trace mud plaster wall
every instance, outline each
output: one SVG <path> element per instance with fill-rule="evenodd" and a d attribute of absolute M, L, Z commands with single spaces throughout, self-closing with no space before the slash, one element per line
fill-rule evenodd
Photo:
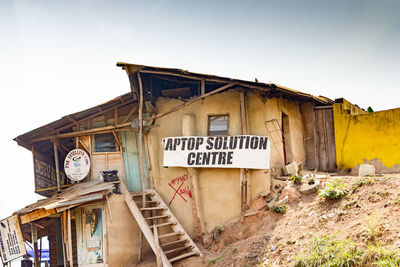
<path fill-rule="evenodd" d="M 162 138 L 182 135 L 182 119 L 185 114 L 193 114 L 196 118 L 196 136 L 207 136 L 208 124 L 208 115 L 223 114 L 229 114 L 229 135 L 241 135 L 240 96 L 238 91 L 230 90 L 225 92 L 211 96 L 156 120 L 157 127 L 152 128 L 148 134 L 149 150 L 154 180 L 155 188 L 167 204 L 171 202 L 170 208 L 188 233 L 193 236 L 194 232 L 194 227 L 191 204 L 189 195 L 178 196 L 172 186 L 176 189 L 179 184 L 173 184 L 173 179 L 187 175 L 187 169 L 177 167 L 163 168 L 162 164 L 163 156 Z M 236 219 L 240 217 L 240 169 L 197 168 L 199 192 L 196 200 L 201 202 L 204 224 L 207 232 L 211 231 L 214 227 Z M 304 161 L 304 154 L 301 118 L 299 110 L 299 103 L 282 99 L 269 99 L 263 98 L 257 93 L 248 92 L 246 100 L 248 127 L 248 134 L 267 136 L 265 121 L 275 118 L 281 123 L 281 111 L 285 112 L 289 116 L 293 146 L 293 151 L 298 161 Z M 256 198 L 260 192 L 268 192 L 270 187 L 270 175 L 268 170 L 250 170 L 249 175 L 249 193 L 252 199 Z M 160 97 L 156 104 L 158 111 L 162 113 L 181 103 L 180 100 Z M 271 166 L 282 166 L 281 161 L 271 145 Z M 188 188 L 190 183 L 187 179 L 181 188 Z M 278 143 L 279 147 L 282 151 L 282 144 Z"/>
<path fill-rule="evenodd" d="M 400 141 L 399 137 L 400 127 L 398 120 L 400 116 L 400 108 L 370 113 L 361 112 L 357 112 L 357 109 L 352 108 L 349 102 L 344 100 L 344 103 L 336 103 L 333 105 L 337 166 L 342 170 L 354 168 L 363 163 L 369 163 L 375 165 L 377 172 L 385 173 L 396 172 L 400 172 L 400 153 L 398 149 L 400 145 Z"/>
<path fill-rule="evenodd" d="M 118 266 L 132 266 L 132 263 L 137 263 L 139 243 L 139 235 L 141 232 L 122 195 L 117 195 L 113 194 L 109 197 L 110 203 L 110 208 L 112 215 L 112 223 L 107 209 L 105 212 L 107 232 L 108 264 L 109 267 Z M 143 236 L 143 245 L 142 255 L 145 255 L 152 252 L 145 238 Z"/>

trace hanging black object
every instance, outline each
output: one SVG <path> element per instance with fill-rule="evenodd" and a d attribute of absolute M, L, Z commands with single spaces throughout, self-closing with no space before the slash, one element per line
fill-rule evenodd
<path fill-rule="evenodd" d="M 103 170 L 105 171 L 100 171 L 100 173 L 102 176 L 105 182 L 112 182 L 119 181 L 118 172 L 118 170 Z"/>

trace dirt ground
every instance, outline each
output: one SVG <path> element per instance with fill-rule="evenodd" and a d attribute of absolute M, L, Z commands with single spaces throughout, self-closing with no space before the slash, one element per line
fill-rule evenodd
<path fill-rule="evenodd" d="M 265 207 L 255 215 L 247 217 L 243 223 L 236 223 L 223 227 L 220 243 L 212 242 L 205 245 L 199 242 L 198 245 L 204 254 L 204 258 L 192 257 L 178 262 L 173 265 L 176 266 L 294 266 L 296 256 L 305 251 L 310 241 L 315 237 L 320 237 L 324 235 L 329 235 L 338 240 L 350 239 L 362 248 L 366 246 L 367 232 L 367 225 L 371 218 L 379 221 L 375 241 L 385 245 L 395 245 L 400 239 L 400 194 L 400 175 L 387 175 L 372 178 L 350 177 L 341 177 L 319 178 L 323 189 L 327 181 L 334 179 L 340 179 L 340 183 L 344 183 L 349 192 L 346 196 L 338 200 L 326 200 L 315 193 L 308 195 L 301 195 L 300 199 L 288 204 L 285 214 L 276 213 Z M 368 182 L 354 190 L 355 186 L 361 179 Z"/>

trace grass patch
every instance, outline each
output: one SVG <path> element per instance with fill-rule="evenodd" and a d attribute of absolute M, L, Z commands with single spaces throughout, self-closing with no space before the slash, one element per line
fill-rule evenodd
<path fill-rule="evenodd" d="M 366 249 L 359 248 L 356 244 L 349 240 L 341 241 L 334 241 L 330 236 L 324 236 L 320 238 L 314 238 L 310 244 L 308 250 L 305 254 L 297 256 L 295 265 L 296 267 L 317 266 L 396 266 L 400 266 L 400 251 L 389 247 L 384 247 L 379 244 L 375 245 L 370 244 Z"/>
<path fill-rule="evenodd" d="M 345 184 L 340 184 L 339 181 L 341 180 L 335 180 L 335 181 L 328 183 L 327 184 L 325 188 L 326 189 L 321 190 L 320 188 L 318 195 L 327 199 L 339 199 L 345 195 L 346 195 L 347 192 L 345 188 L 346 188 L 347 185 Z"/>
<path fill-rule="evenodd" d="M 237 249 L 236 247 L 232 246 L 230 250 L 230 251 L 210 260 L 209 261 L 209 265 L 212 265 L 216 263 L 222 259 L 228 256 L 230 256 L 235 253 Z"/>
<path fill-rule="evenodd" d="M 366 232 L 369 240 L 373 241 L 380 228 L 381 224 L 382 224 L 381 217 L 378 213 L 374 213 L 367 217 L 367 220 L 363 228 Z"/>
<path fill-rule="evenodd" d="M 283 214 L 286 212 L 287 206 L 285 205 L 277 205 L 279 206 L 274 206 L 272 207 L 272 211 Z"/>

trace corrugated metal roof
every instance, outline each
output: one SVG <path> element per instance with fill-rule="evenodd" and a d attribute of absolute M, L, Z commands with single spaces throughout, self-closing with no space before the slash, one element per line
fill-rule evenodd
<path fill-rule="evenodd" d="M 177 75 L 181 77 L 185 77 L 199 80 L 204 79 L 209 81 L 222 82 L 238 82 L 242 86 L 248 86 L 248 87 L 262 90 L 263 89 L 267 89 L 275 92 L 297 97 L 305 100 L 306 101 L 314 101 L 318 104 L 323 105 L 330 105 L 334 103 L 334 101 L 326 97 L 320 96 L 316 96 L 272 83 L 255 82 L 231 78 L 213 75 L 190 72 L 186 70 L 171 68 L 158 67 L 135 64 L 119 62 L 118 61 L 117 66 L 121 67 L 129 72 L 130 74 L 138 71 L 142 73 L 156 73 L 166 75 Z"/>

